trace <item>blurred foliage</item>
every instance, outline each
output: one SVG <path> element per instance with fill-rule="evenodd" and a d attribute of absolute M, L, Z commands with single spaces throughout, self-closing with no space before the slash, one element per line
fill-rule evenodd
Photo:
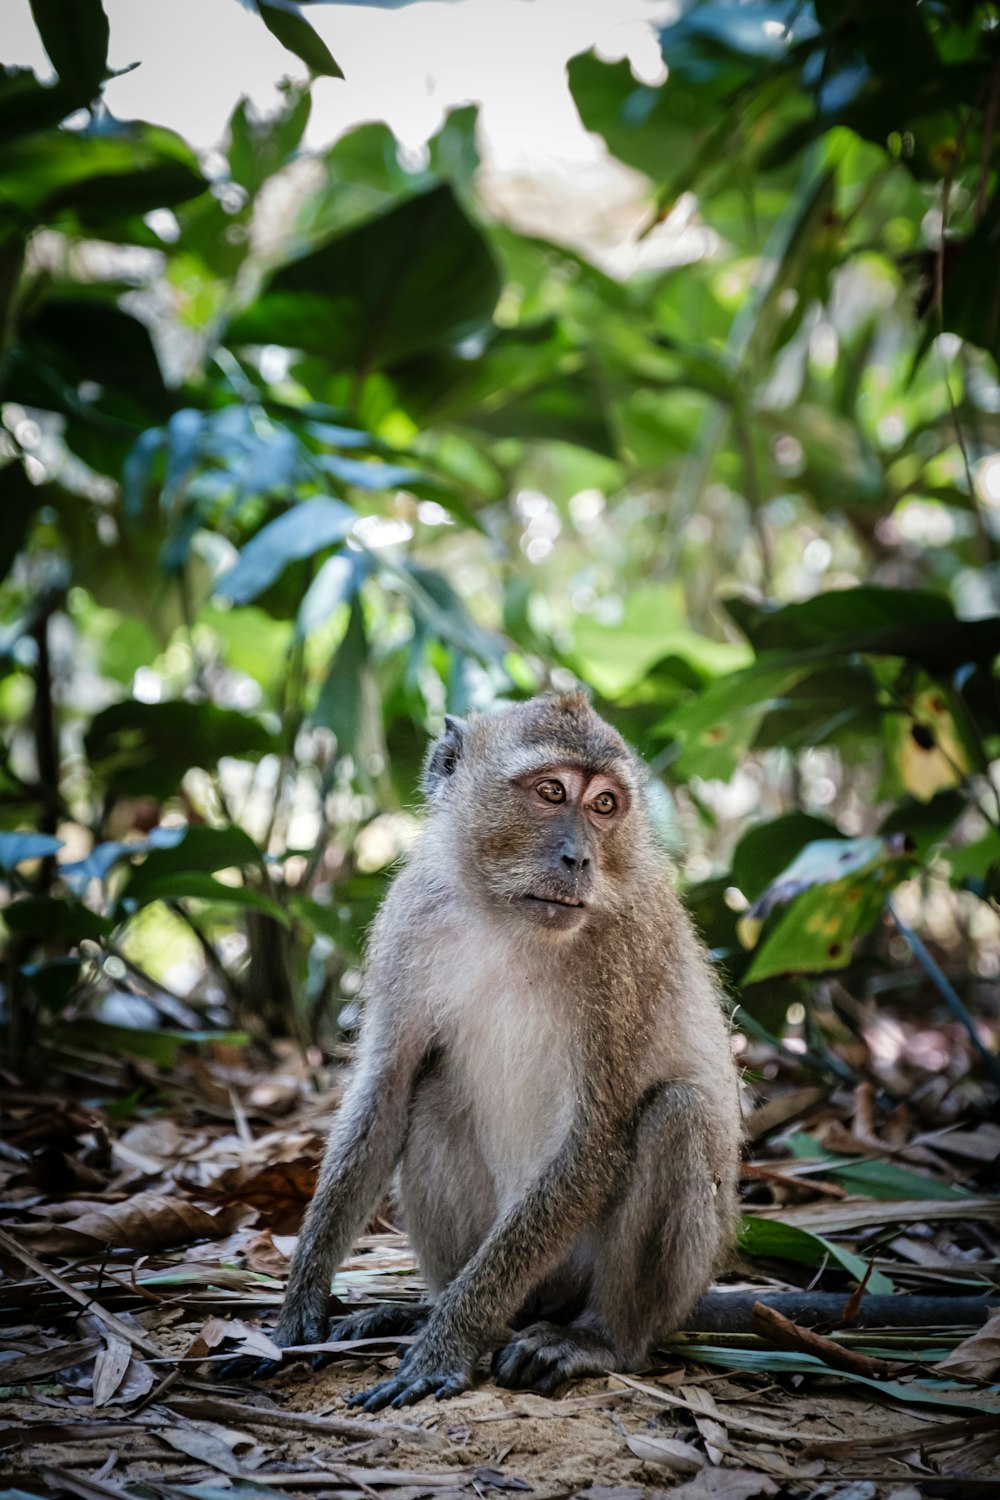
<path fill-rule="evenodd" d="M 997 537 L 1000 533 L 1000 24 L 992 2 L 693 0 L 661 34 L 668 79 L 655 87 L 587 54 L 568 69 L 580 116 L 644 182 L 660 266 L 617 280 L 577 253 L 492 217 L 478 187 L 475 111 L 452 111 L 419 168 L 406 168 L 385 125 L 360 125 L 301 170 L 310 85 L 287 81 L 273 118 L 236 104 L 223 153 L 204 161 L 167 129 L 113 119 L 100 101 L 109 37 L 100 0 L 32 1 L 56 81 L 14 68 L 0 76 L 0 362 L 2 530 L 0 861 L 8 895 L 7 1019 L 21 1050 L 53 1036 L 55 1021 L 121 1021 L 124 995 L 146 997 L 140 1020 L 316 1037 L 355 991 L 364 935 L 394 859 L 412 837 L 421 755 L 443 716 L 582 679 L 654 768 L 653 805 L 745 1025 L 842 1076 L 830 1043 L 891 985 L 995 1018 L 1000 949 L 1000 798 L 990 772 L 1000 741 Z M 340 72 L 298 5 L 260 0 L 251 7 L 312 75 Z M 957 975 L 954 987 L 886 906 L 891 895 Z"/>

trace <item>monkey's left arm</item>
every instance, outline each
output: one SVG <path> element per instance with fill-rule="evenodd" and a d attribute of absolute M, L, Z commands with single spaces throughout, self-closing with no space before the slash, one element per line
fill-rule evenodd
<path fill-rule="evenodd" d="M 522 1304 L 530 1290 L 565 1253 L 582 1228 L 597 1214 L 624 1170 L 623 1131 L 591 1124 L 587 1130 L 576 1129 L 523 1197 L 496 1225 L 458 1276 L 439 1297 L 422 1335 L 407 1353 L 394 1376 L 353 1397 L 350 1403 L 372 1413 L 390 1404 L 400 1408 L 433 1393 L 439 1400 L 469 1388 L 477 1359 Z"/>

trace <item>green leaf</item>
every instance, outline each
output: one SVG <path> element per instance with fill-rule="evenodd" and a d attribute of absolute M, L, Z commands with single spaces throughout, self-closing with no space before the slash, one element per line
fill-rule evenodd
<path fill-rule="evenodd" d="M 890 1162 L 859 1159 L 827 1153 L 819 1140 L 802 1132 L 795 1132 L 787 1137 L 786 1144 L 797 1158 L 818 1158 L 823 1170 L 818 1175 L 832 1178 L 853 1192 L 880 1200 L 961 1200 L 971 1196 L 964 1189 Z"/>
<path fill-rule="evenodd" d="M 869 1266 L 863 1258 L 812 1232 L 772 1219 L 746 1215 L 740 1221 L 739 1247 L 742 1252 L 752 1256 L 770 1257 L 818 1267 L 831 1260 L 861 1284 Z M 896 1290 L 891 1279 L 874 1269 L 868 1279 L 868 1287 L 875 1294 L 891 1294 Z"/>
<path fill-rule="evenodd" d="M 256 0 L 258 11 L 266 27 L 286 48 L 305 62 L 312 74 L 343 79 L 344 75 L 325 43 L 303 16 L 300 7 L 291 0 Z"/>
<path fill-rule="evenodd" d="M 264 526 L 243 548 L 235 565 L 216 581 L 215 592 L 239 605 L 254 599 L 276 580 L 292 561 L 301 560 L 344 540 L 357 520 L 356 512 L 344 502 L 323 497 L 315 497 L 298 503 Z"/>
<path fill-rule="evenodd" d="M 933 672 L 948 672 L 969 662 L 990 664 L 1000 650 L 1000 617 L 958 621 L 947 597 L 929 590 L 903 590 L 863 584 L 857 587 L 828 590 L 802 602 L 778 607 L 759 606 L 734 597 L 724 601 L 727 609 L 758 652 L 793 652 L 818 658 L 857 652 L 893 655 L 920 662 Z"/>
<path fill-rule="evenodd" d="M 750 901 L 754 902 L 773 881 L 790 865 L 804 846 L 820 839 L 830 840 L 841 837 L 834 825 L 823 819 L 801 812 L 792 812 L 750 828 L 742 837 L 733 855 L 731 870 L 733 881 Z"/>
<path fill-rule="evenodd" d="M 178 830 L 183 836 L 166 846 L 149 850 L 142 864 L 133 871 L 121 899 L 146 900 L 147 888 L 159 882 L 192 872 L 205 873 L 231 868 L 262 867 L 262 855 L 254 841 L 240 828 L 234 825 L 220 829 L 199 825 L 189 825 L 186 830 Z"/>
<path fill-rule="evenodd" d="M 758 665 L 717 680 L 688 702 L 682 704 L 656 727 L 660 736 L 678 741 L 679 752 L 672 768 L 673 774 L 686 779 L 693 776 L 729 779 L 745 752 L 749 749 L 766 714 L 783 704 L 787 691 L 795 685 L 806 669 L 792 665 L 772 667 Z"/>
<path fill-rule="evenodd" d="M 99 941 L 110 933 L 113 923 L 78 903 L 43 897 L 25 897 L 4 908 L 2 917 L 10 931 L 42 938 L 54 942 L 77 942 L 85 938 Z"/>
<path fill-rule="evenodd" d="M 248 907 L 265 913 L 286 927 L 290 925 L 290 915 L 279 903 L 251 887 L 227 885 L 206 872 L 191 869 L 144 879 L 134 879 L 122 894 L 118 910 L 125 913 L 159 900 L 168 902 L 183 899 L 195 899 L 223 905 Z M 140 877 L 146 872 L 139 871 Z"/>
<path fill-rule="evenodd" d="M 886 841 L 878 837 L 816 841 L 806 845 L 788 868 L 760 896 L 738 924 L 741 938 L 748 947 L 755 943 L 761 923 L 777 905 L 791 901 L 789 908 L 769 927 L 743 979 L 744 985 L 786 973 L 822 973 L 846 967 L 852 959 L 854 940 L 877 924 L 892 889 L 905 877 L 912 861 L 897 835 Z"/>
<path fill-rule="evenodd" d="M 346 551 L 329 557 L 320 567 L 302 600 L 296 619 L 296 633 L 302 638 L 325 624 L 337 608 L 354 597 L 371 567 L 368 554 Z"/>
<path fill-rule="evenodd" d="M 252 716 L 210 704 L 180 701 L 152 704 L 124 701 L 96 714 L 84 738 L 92 768 L 119 795 L 164 798 L 172 794 L 191 765 L 212 769 L 222 755 L 254 760 L 277 749 L 277 735 Z"/>
<path fill-rule="evenodd" d="M 0 868 L 8 873 L 24 862 L 54 855 L 63 845 L 63 841 L 51 835 L 27 832 L 0 832 Z"/>
<path fill-rule="evenodd" d="M 336 735 L 338 754 L 356 755 L 364 724 L 366 689 L 365 683 L 368 670 L 368 647 L 361 601 L 357 595 L 352 604 L 347 630 L 334 656 L 311 717 L 314 723 L 328 728 Z"/>
<path fill-rule="evenodd" d="M 271 275 L 260 296 L 229 328 L 226 341 L 233 344 L 278 344 L 320 354 L 329 365 L 350 367 L 365 373 L 425 352 L 452 347 L 487 324 L 501 287 L 497 266 L 482 234 L 467 218 L 448 186 L 441 186 L 396 205 L 383 214 L 349 229 Z"/>
<path fill-rule="evenodd" d="M 31 11 L 47 54 L 62 82 L 89 101 L 95 96 L 106 73 L 109 36 L 108 20 L 100 0 L 30 0 Z"/>
<path fill-rule="evenodd" d="M 685 1357 L 711 1366 L 760 1374 L 772 1377 L 779 1373 L 810 1375 L 860 1384 L 905 1406 L 929 1405 L 962 1413 L 982 1414 L 988 1409 L 981 1397 L 971 1400 L 964 1394 L 969 1388 L 952 1382 L 927 1378 L 902 1381 L 880 1380 L 832 1368 L 817 1357 L 802 1353 L 764 1348 L 733 1348 L 716 1345 L 704 1345 L 675 1338 L 664 1345 Z"/>
<path fill-rule="evenodd" d="M 175 1066 L 178 1053 L 182 1047 L 219 1044 L 225 1046 L 245 1046 L 249 1041 L 248 1035 L 242 1032 L 180 1031 L 121 1026 L 92 1019 L 82 1019 L 58 1026 L 54 1040 L 64 1045 L 95 1052 L 104 1058 L 119 1055 L 142 1058 L 168 1070 Z"/>
<path fill-rule="evenodd" d="M 2 491 L 4 508 L 3 525 L 0 529 L 0 583 L 5 579 L 23 545 L 32 516 L 45 501 L 47 491 L 44 487 L 32 484 L 20 463 L 11 462 L 0 471 L 0 491 Z"/>

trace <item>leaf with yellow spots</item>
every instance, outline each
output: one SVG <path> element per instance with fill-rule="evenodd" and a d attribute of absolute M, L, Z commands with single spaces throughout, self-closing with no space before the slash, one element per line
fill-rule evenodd
<path fill-rule="evenodd" d="M 824 972 L 845 967 L 852 958 L 855 939 L 877 925 L 890 890 L 904 877 L 913 858 L 900 834 L 885 838 L 875 837 L 844 840 L 818 840 L 806 846 L 748 910 L 739 927 L 740 939 L 749 947 L 764 932 L 763 940 L 742 982 L 749 983 L 783 974 Z M 762 928 L 770 914 L 785 904 L 788 909 Z"/>
<path fill-rule="evenodd" d="M 976 750 L 967 733 L 961 705 L 950 690 L 921 676 L 919 684 L 906 698 L 906 712 L 886 716 L 888 761 L 901 787 L 921 802 L 929 802 L 938 792 L 958 787 L 975 767 Z"/>

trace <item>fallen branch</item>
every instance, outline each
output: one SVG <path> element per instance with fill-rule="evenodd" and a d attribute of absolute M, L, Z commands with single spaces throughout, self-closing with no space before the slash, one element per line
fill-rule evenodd
<path fill-rule="evenodd" d="M 832 1340 L 794 1323 L 773 1307 L 758 1300 L 753 1306 L 750 1330 L 780 1348 L 813 1355 L 832 1367 L 854 1374 L 876 1379 L 884 1379 L 891 1373 L 892 1367 L 888 1362 L 844 1347 Z"/>

